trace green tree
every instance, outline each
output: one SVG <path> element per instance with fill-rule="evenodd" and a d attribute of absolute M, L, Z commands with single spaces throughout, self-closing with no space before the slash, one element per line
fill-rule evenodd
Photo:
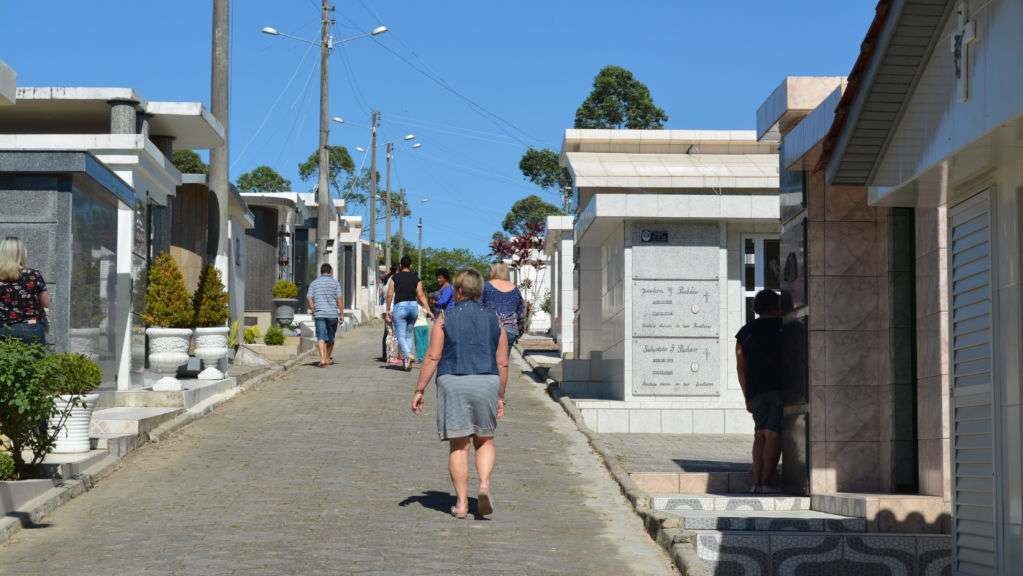
<path fill-rule="evenodd" d="M 454 249 L 434 248 L 425 248 L 423 255 L 423 279 L 424 289 L 427 293 L 436 291 L 439 287 L 436 281 L 436 269 L 445 268 L 453 275 L 462 269 L 473 269 L 479 272 L 484 278 L 488 278 L 491 260 L 488 256 L 475 253 L 465 248 Z M 413 258 L 413 265 L 415 266 L 417 253 L 412 251 L 409 255 Z"/>
<path fill-rule="evenodd" d="M 161 252 L 153 261 L 149 268 L 144 310 L 142 317 L 143 324 L 148 327 L 175 328 L 191 328 L 194 315 L 191 299 L 177 264 L 168 252 Z"/>
<path fill-rule="evenodd" d="M 195 173 L 194 174 L 208 174 L 208 167 L 202 160 L 198 154 L 192 150 L 188 149 L 180 149 L 173 152 L 171 160 L 176 169 L 183 174 Z"/>
<path fill-rule="evenodd" d="M 346 147 L 342 146 L 328 146 L 328 184 L 331 191 L 349 203 L 360 203 L 358 197 L 349 194 L 349 186 L 352 174 L 355 170 L 355 165 Z M 306 160 L 298 165 L 299 175 L 302 180 L 308 182 L 318 182 L 319 174 L 319 157 L 318 150 L 312 153 Z M 364 197 L 361 202 L 366 202 Z"/>
<path fill-rule="evenodd" d="M 558 207 L 546 202 L 536 195 L 531 195 L 515 202 L 505 217 L 502 223 L 503 230 L 514 236 L 521 235 L 525 233 L 529 224 L 537 224 L 543 228 L 545 225 L 546 217 L 550 215 L 559 215 L 564 213 Z"/>
<path fill-rule="evenodd" d="M 519 163 L 519 168 L 525 178 L 535 185 L 546 191 L 551 191 L 561 194 L 567 207 L 568 200 L 572 197 L 572 180 L 568 170 L 560 166 L 559 154 L 554 150 L 547 148 L 542 149 L 530 147 L 523 155 Z"/>
<path fill-rule="evenodd" d="M 271 167 L 264 165 L 259 165 L 251 171 L 240 175 L 237 181 L 237 186 L 241 191 L 248 192 L 283 192 L 291 190 L 291 182 L 282 176 Z"/>
<path fill-rule="evenodd" d="M 590 129 L 608 129 L 617 128 L 640 129 L 660 129 L 668 118 L 665 112 L 655 104 L 647 86 L 635 78 L 629 70 L 616 66 L 605 66 L 594 79 L 592 91 L 576 112 L 575 121 L 575 128 Z"/>
<path fill-rule="evenodd" d="M 194 326 L 199 327 L 215 327 L 224 326 L 229 318 L 229 297 L 222 282 L 219 270 L 213 264 L 208 264 L 201 273 L 197 289 L 193 296 L 193 306 L 195 313 Z"/>

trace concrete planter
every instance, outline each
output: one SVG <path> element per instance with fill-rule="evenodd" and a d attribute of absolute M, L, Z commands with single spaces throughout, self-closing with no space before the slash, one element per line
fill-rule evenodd
<path fill-rule="evenodd" d="M 226 376 L 216 366 L 219 360 L 227 356 L 229 351 L 227 344 L 228 335 L 230 328 L 226 326 L 216 327 L 199 327 L 195 329 L 195 356 L 202 360 L 206 367 L 196 378 L 203 380 L 220 380 Z"/>
<path fill-rule="evenodd" d="M 57 434 L 54 453 L 81 453 L 90 451 L 90 440 L 89 433 L 91 418 L 94 406 L 99 397 L 98 392 L 80 397 L 85 405 L 79 405 L 71 409 L 70 414 L 63 427 Z M 75 396 L 58 396 L 54 402 L 57 411 L 63 413 Z"/>
<path fill-rule="evenodd" d="M 277 324 L 283 328 L 288 328 L 292 323 L 300 301 L 296 298 L 273 298 L 274 312 L 274 319 Z"/>
<path fill-rule="evenodd" d="M 182 389 L 182 384 L 175 376 L 178 367 L 189 360 L 188 350 L 193 330 L 186 328 L 171 328 L 149 327 L 146 332 L 150 339 L 150 348 L 149 361 L 151 369 L 155 372 L 164 376 L 152 386 L 154 391 L 177 391 Z"/>

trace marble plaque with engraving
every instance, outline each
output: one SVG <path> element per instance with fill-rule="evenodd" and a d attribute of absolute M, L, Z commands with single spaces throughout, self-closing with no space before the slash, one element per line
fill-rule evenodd
<path fill-rule="evenodd" d="M 719 332 L 719 283 L 715 280 L 638 280 L 633 282 L 632 302 L 633 312 L 633 335 L 640 337 L 664 336 L 671 337 L 717 337 Z"/>
<path fill-rule="evenodd" d="M 633 394 L 640 396 L 718 396 L 720 387 L 720 346 L 717 338 L 634 338 L 633 343 L 632 370 Z"/>

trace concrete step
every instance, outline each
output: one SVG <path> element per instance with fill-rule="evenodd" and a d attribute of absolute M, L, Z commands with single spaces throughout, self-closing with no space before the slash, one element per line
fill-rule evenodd
<path fill-rule="evenodd" d="M 173 418 L 184 410 L 180 408 L 158 407 L 116 407 L 93 411 L 90 427 L 90 437 L 100 437 L 100 435 L 109 435 L 118 436 L 147 434 L 157 426 Z"/>
<path fill-rule="evenodd" d="M 107 450 L 92 450 L 88 452 L 63 454 L 53 453 L 46 456 L 41 465 L 45 475 L 50 477 L 71 478 L 77 476 L 85 469 L 100 461 L 108 455 Z"/>
<path fill-rule="evenodd" d="M 694 472 L 636 472 L 630 473 L 630 477 L 639 488 L 649 493 L 677 492 L 682 493 L 702 493 L 735 494 L 747 492 L 751 486 L 750 474 L 748 465 L 736 465 L 734 470 L 729 470 Z"/>
<path fill-rule="evenodd" d="M 694 532 L 690 542 L 677 547 L 687 567 L 687 576 L 717 576 L 721 575 L 764 576 L 807 574 L 834 576 L 881 575 L 942 575 L 951 573 L 951 537 L 939 535 L 905 535 L 822 532 L 794 532 L 780 531 L 748 532 L 707 530 Z"/>
<path fill-rule="evenodd" d="M 184 389 L 179 391 L 155 391 L 148 389 L 119 390 L 102 392 L 96 408 L 102 409 L 122 407 L 182 408 L 187 409 L 214 395 L 222 393 L 237 386 L 237 379 L 232 377 L 220 380 L 183 380 Z"/>
<path fill-rule="evenodd" d="M 939 496 L 931 496 L 896 494 L 856 493 L 834 493 L 830 494 L 814 494 L 811 499 L 811 509 L 818 511 L 865 519 L 870 532 L 901 533 L 949 533 L 951 528 L 951 512 L 950 503 Z"/>
<path fill-rule="evenodd" d="M 811 509 L 811 498 L 805 497 L 778 495 L 721 494 L 693 493 L 662 493 L 653 495 L 653 505 L 656 510 L 674 511 L 806 511 Z"/>
<path fill-rule="evenodd" d="M 862 532 L 866 530 L 866 521 L 862 518 L 853 518 L 837 515 L 806 510 L 672 510 L 667 513 L 679 516 L 682 520 L 682 529 L 693 530 L 743 531 L 830 532 Z"/>
<path fill-rule="evenodd" d="M 98 433 L 91 435 L 91 440 L 93 449 L 104 450 L 116 458 L 122 458 L 139 447 L 144 443 L 144 438 L 137 434 L 124 434 Z"/>

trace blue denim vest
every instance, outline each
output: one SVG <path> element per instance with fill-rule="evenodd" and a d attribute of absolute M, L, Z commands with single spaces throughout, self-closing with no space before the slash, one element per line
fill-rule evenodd
<path fill-rule="evenodd" d="M 437 371 L 438 375 L 461 375 L 498 374 L 496 356 L 501 330 L 494 312 L 482 307 L 478 301 L 460 301 L 444 312 L 444 347 Z"/>

